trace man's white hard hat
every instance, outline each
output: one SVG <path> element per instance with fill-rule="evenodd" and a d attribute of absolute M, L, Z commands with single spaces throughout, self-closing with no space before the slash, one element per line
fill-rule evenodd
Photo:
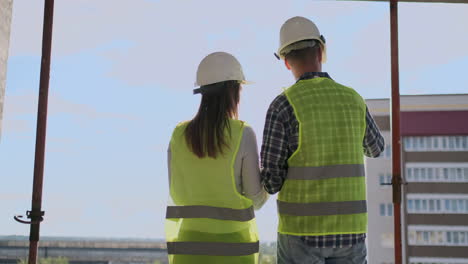
<path fill-rule="evenodd" d="M 279 59 L 284 59 L 285 51 L 289 52 L 294 49 L 298 49 L 303 48 L 305 45 L 299 45 L 295 48 L 293 44 L 306 40 L 313 40 L 317 41 L 321 44 L 322 48 L 322 63 L 326 63 L 326 43 L 325 39 L 321 34 L 317 26 L 310 20 L 303 17 L 297 16 L 289 19 L 283 24 L 280 30 L 280 40 L 279 47 L 275 56 Z"/>
<path fill-rule="evenodd" d="M 216 52 L 208 55 L 201 61 L 198 67 L 195 86 L 203 86 L 226 81 L 239 81 L 239 83 L 247 83 L 244 76 L 241 65 L 237 59 L 232 55 L 228 53 L 224 52 Z"/>

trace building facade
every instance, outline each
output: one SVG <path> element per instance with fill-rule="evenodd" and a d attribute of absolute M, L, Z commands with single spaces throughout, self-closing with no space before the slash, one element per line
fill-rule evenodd
<path fill-rule="evenodd" d="M 402 175 L 405 181 L 403 203 L 403 248 L 406 264 L 443 264 L 468 263 L 468 94 L 458 94 L 456 95 L 422 95 L 401 97 L 402 169 Z M 391 182 L 391 136 L 390 131 L 389 100 L 383 99 L 367 100 L 368 106 L 384 135 L 387 146 L 385 153 L 379 159 L 367 159 L 366 164 L 368 179 L 369 221 L 369 263 L 393 263 L 393 214 L 391 185 L 386 185 Z"/>
<path fill-rule="evenodd" d="M 6 80 L 7 65 L 9 46 L 11 23 L 12 12 L 13 0 L 1 0 L 0 3 L 0 135 L 1 137 L 4 99 Z"/>

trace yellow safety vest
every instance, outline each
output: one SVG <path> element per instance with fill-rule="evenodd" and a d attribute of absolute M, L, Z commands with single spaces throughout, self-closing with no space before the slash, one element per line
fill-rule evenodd
<path fill-rule="evenodd" d="M 301 80 L 286 90 L 285 95 L 292 106 L 296 117 L 299 123 L 299 143 L 298 148 L 288 160 L 288 171 L 287 178 L 278 196 L 277 204 L 279 213 L 279 233 L 304 236 L 316 236 L 323 235 L 367 233 L 366 183 L 364 165 L 364 156 L 362 144 L 366 127 L 366 106 L 364 101 L 358 93 L 352 89 L 339 84 L 328 78 L 315 78 L 306 80 Z"/>
<path fill-rule="evenodd" d="M 171 158 L 170 169 L 171 173 L 170 188 L 170 204 L 167 208 L 166 217 L 166 235 L 169 258 L 170 263 L 176 264 L 183 263 L 227 263 L 257 263 L 259 247 L 258 235 L 252 202 L 237 191 L 234 176 L 234 164 L 240 144 L 245 124 L 237 120 L 230 120 L 230 132 L 226 130 L 226 136 L 230 138 L 225 154 L 215 159 L 207 157 L 201 159 L 191 152 L 186 142 L 184 132 L 188 123 L 183 123 L 176 127 L 173 133 L 171 141 Z"/>

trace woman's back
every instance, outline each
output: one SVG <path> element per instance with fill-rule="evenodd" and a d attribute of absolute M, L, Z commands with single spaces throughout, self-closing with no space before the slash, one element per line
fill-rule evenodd
<path fill-rule="evenodd" d="M 183 123 L 176 127 L 171 140 L 169 157 L 170 199 L 166 215 L 166 235 L 170 263 L 201 263 L 205 264 L 214 263 L 246 263 L 253 264 L 258 262 L 259 243 L 252 200 L 245 197 L 237 190 L 235 168 L 238 161 L 237 156 L 245 127 L 243 122 L 237 120 L 238 107 L 240 96 L 241 84 L 245 81 L 240 64 L 232 55 L 220 51 L 209 55 L 202 60 L 197 71 L 197 84 L 201 86 L 193 92 L 202 94 L 200 106 L 196 115 L 191 121 Z"/>
<path fill-rule="evenodd" d="M 229 131 L 225 131 L 227 145 L 225 151 L 216 158 L 207 157 L 201 158 L 191 152 L 184 135 L 188 123 L 183 123 L 176 127 L 170 145 L 171 153 L 170 172 L 170 192 L 173 206 L 168 206 L 166 226 L 168 245 L 169 250 L 177 248 L 179 242 L 185 243 L 192 242 L 192 249 L 202 247 L 200 251 L 184 251 L 191 254 L 173 254 L 170 258 L 171 263 L 257 263 L 258 237 L 252 201 L 238 192 L 234 175 L 234 165 L 241 141 L 244 128 L 243 122 L 231 119 L 228 126 Z"/>
<path fill-rule="evenodd" d="M 185 130 L 187 126 L 187 122 L 181 124 L 175 129 L 171 142 L 171 162 L 170 166 L 171 174 L 171 194 L 172 198 L 176 204 L 193 205 L 203 205 L 209 202 L 211 206 L 225 207 L 237 209 L 243 209 L 251 205 L 251 201 L 238 193 L 235 186 L 234 173 L 233 167 L 239 146 L 241 142 L 244 126 L 243 122 L 230 119 L 229 131 L 225 131 L 226 142 L 227 144 L 225 151 L 216 158 L 206 157 L 200 158 L 191 151 L 185 139 Z"/>

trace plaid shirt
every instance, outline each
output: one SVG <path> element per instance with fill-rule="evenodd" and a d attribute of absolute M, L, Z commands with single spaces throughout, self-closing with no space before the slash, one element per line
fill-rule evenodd
<path fill-rule="evenodd" d="M 263 185 L 268 193 L 273 194 L 280 191 L 287 176 L 288 167 L 287 161 L 292 154 L 297 150 L 299 141 L 299 123 L 295 116 L 294 111 L 286 96 L 282 92 L 271 104 L 267 113 L 263 137 L 263 143 L 261 151 L 261 163 L 262 167 L 261 176 Z M 349 247 L 355 244 L 365 241 L 366 234 L 339 234 L 337 235 L 315 236 L 306 236 L 302 237 L 309 246 L 319 248 L 336 248 Z M 363 140 L 363 150 L 365 155 L 369 157 L 378 157 L 384 149 L 384 140 L 376 124 L 368 110 L 366 108 L 366 129 L 365 136 Z M 318 77 L 322 77 L 331 78 L 326 72 L 310 72 L 303 75 L 298 81 Z"/>

